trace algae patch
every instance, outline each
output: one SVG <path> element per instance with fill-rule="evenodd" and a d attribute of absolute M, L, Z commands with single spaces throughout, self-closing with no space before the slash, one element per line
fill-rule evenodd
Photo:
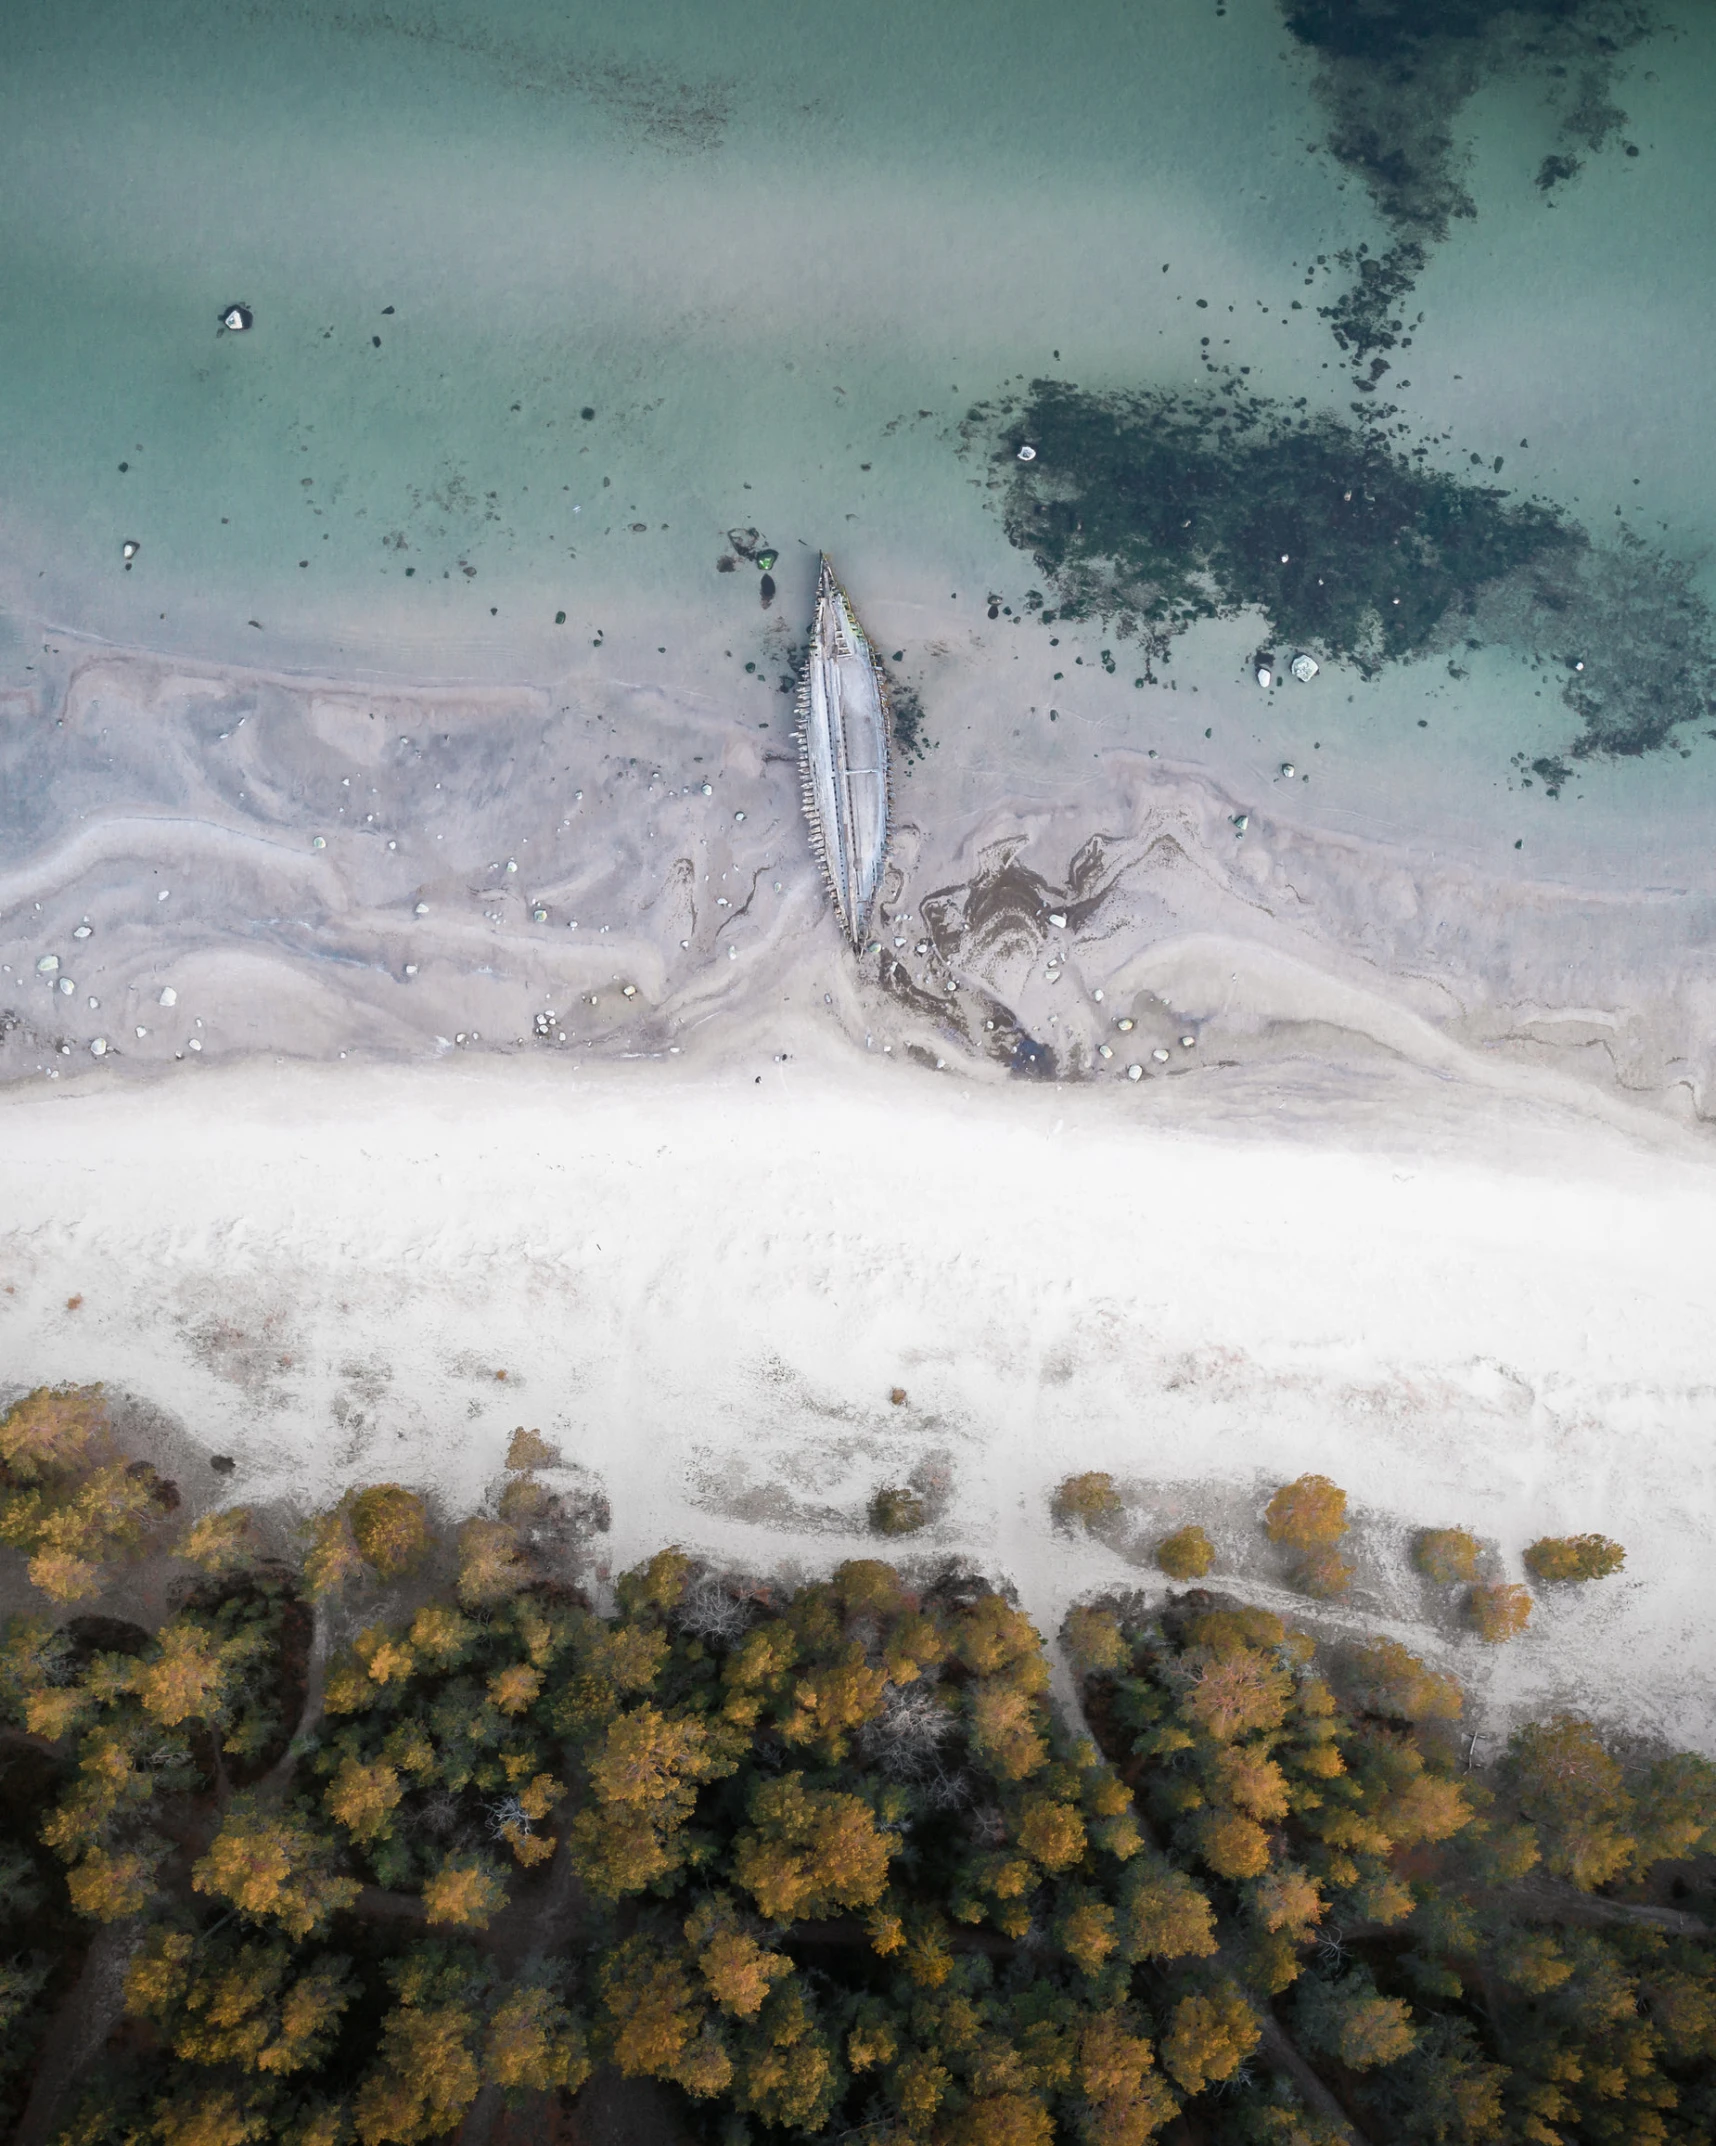
<path fill-rule="evenodd" d="M 1008 537 L 1052 584 L 1055 606 L 1038 616 L 1111 620 L 1116 637 L 1140 636 L 1156 658 L 1192 622 L 1256 608 L 1274 639 L 1350 663 L 1367 677 L 1391 663 L 1487 641 L 1505 643 L 1561 670 L 1561 698 L 1579 725 L 1572 754 L 1635 754 L 1668 744 L 1677 725 L 1706 717 L 1716 656 L 1711 614 L 1683 565 L 1631 539 L 1600 548 L 1561 510 L 1429 465 L 1429 447 L 1404 448 L 1374 424 L 1272 403 L 1234 377 L 1205 389 L 1094 392 L 1050 379 L 1033 382 L 1026 398 L 975 406 L 965 436 L 989 450 Z"/>

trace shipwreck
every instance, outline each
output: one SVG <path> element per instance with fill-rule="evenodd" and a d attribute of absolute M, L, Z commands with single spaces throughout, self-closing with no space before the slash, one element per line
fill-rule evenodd
<path fill-rule="evenodd" d="M 892 714 L 887 676 L 826 555 L 822 555 L 810 645 L 796 703 L 804 801 L 813 844 L 843 928 L 855 949 L 861 951 L 885 858 L 890 819 L 889 740 Z"/>

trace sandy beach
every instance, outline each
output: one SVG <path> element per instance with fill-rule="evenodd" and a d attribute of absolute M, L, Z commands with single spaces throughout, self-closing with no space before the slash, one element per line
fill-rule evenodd
<path fill-rule="evenodd" d="M 423 1486 L 451 1518 L 493 1496 L 513 1427 L 539 1428 L 567 1463 L 557 1486 L 608 1501 L 612 1530 L 589 1538 L 587 1572 L 597 1580 L 671 1539 L 731 1570 L 815 1573 L 866 1547 L 866 1503 L 881 1481 L 929 1483 L 938 1517 L 903 1549 L 927 1567 L 952 1556 L 1011 1581 L 1045 1633 L 1075 1598 L 1108 1587 L 1158 1589 L 1149 1551 L 1167 1528 L 1196 1517 L 1218 1543 L 1218 1577 L 1322 1630 L 1389 1630 L 1466 1679 L 1483 1734 L 1566 1699 L 1648 1736 L 1716 1752 L 1716 1686 L 1693 1639 L 1711 1616 L 1710 1352 L 1701 1296 L 1716 1229 L 1710 1162 L 1672 1127 L 1633 1133 L 1426 1082 L 1415 1114 L 1401 1090 L 1351 1144 L 1296 1135 L 1275 1112 L 1188 1131 L 1135 1090 L 985 1090 L 851 1057 L 807 1021 L 789 1059 L 702 1075 L 673 1064 L 590 1072 L 506 1062 L 414 1069 L 231 1067 L 155 1088 L 11 1089 L 0 1106 L 0 1342 L 10 1383 L 100 1378 L 144 1403 L 144 1436 L 193 1501 L 247 1499 L 287 1518 L 377 1476 Z M 1483 1647 L 1409 1570 L 1409 1530 L 1453 1521 L 1474 1527 L 1515 1579 L 1526 1540 L 1596 1526 L 1626 1544 L 1626 1574 L 1571 1599 L 1542 1599 L 1531 1633 L 1505 1650 Z M 1331 1473 L 1354 1498 L 1359 1576 L 1349 1603 L 1322 1610 L 1287 1592 L 1257 1520 L 1272 1485 L 1307 1468 Z M 1126 1528 L 1108 1544 L 1052 1526 L 1052 1485 L 1076 1468 L 1107 1468 L 1127 1491 Z M 233 1476 L 207 1473 L 209 1452 L 236 1458 Z"/>

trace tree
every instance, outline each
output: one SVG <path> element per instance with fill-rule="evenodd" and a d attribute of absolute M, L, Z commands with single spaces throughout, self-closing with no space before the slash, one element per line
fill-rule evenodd
<path fill-rule="evenodd" d="M 1585 1890 L 1604 1883 L 1627 1865 L 1636 1850 L 1630 1827 L 1633 1807 L 1620 1767 L 1589 1722 L 1565 1713 L 1546 1723 L 1526 1725 L 1511 1738 L 1505 1763 L 1524 1815 L 1536 1825 L 1546 1867 Z"/>
<path fill-rule="evenodd" d="M 751 1825 L 734 1840 L 734 1878 L 754 1899 L 766 1919 L 780 1923 L 870 1905 L 880 1898 L 887 1881 L 891 1841 L 879 1829 L 870 1808 L 857 1797 L 836 1791 L 805 1789 L 803 1774 L 794 1773 L 761 1782 L 751 1793 L 748 1807 Z"/>
<path fill-rule="evenodd" d="M 1121 1891 L 1121 1953 L 1130 1962 L 1213 1957 L 1217 1949 L 1213 1909 L 1208 1898 L 1185 1872 L 1154 1863 L 1129 1873 Z"/>
<path fill-rule="evenodd" d="M 448 1859 L 424 1885 L 423 1898 L 428 1924 L 484 1930 L 506 1904 L 506 1881 L 484 1858 L 466 1855 Z"/>
<path fill-rule="evenodd" d="M 1112 2009 L 1095 2013 L 1082 2028 L 1078 2043 L 1076 2081 L 1090 2111 L 1082 2130 L 1090 2146 L 1141 2146 L 1176 2115 L 1178 2106 L 1170 2089 L 1154 2068 L 1154 2052 L 1148 2039 L 1139 2033 L 1123 2011 Z"/>
<path fill-rule="evenodd" d="M 363 1559 L 387 1581 L 403 1577 L 419 1564 L 429 1548 L 430 1538 L 426 1502 L 417 1494 L 397 1484 L 385 1483 L 364 1488 L 352 1498 L 349 1517 L 352 1536 Z"/>
<path fill-rule="evenodd" d="M 1170 1578 L 1183 1581 L 1202 1578 L 1212 1569 L 1215 1559 L 1215 1548 L 1203 1527 L 1189 1524 L 1166 1536 L 1158 1545 L 1155 1558 L 1159 1567 Z"/>
<path fill-rule="evenodd" d="M 1001 1781 L 1020 1781 L 1038 1772 L 1047 1761 L 1049 1749 L 1042 1733 L 1041 1710 L 1031 1695 L 1002 1679 L 985 1679 L 973 1687 L 969 1698 L 972 1749 Z"/>
<path fill-rule="evenodd" d="M 256 1562 L 259 1551 L 254 1515 L 247 1507 L 239 1506 L 204 1514 L 191 1525 L 178 1546 L 177 1554 L 212 1576 L 246 1570 Z"/>
<path fill-rule="evenodd" d="M 907 1485 L 884 1485 L 877 1488 L 872 1497 L 869 1509 L 869 1523 L 873 1531 L 884 1536 L 898 1536 L 916 1532 L 927 1524 L 930 1514 L 928 1502 L 919 1492 Z"/>
<path fill-rule="evenodd" d="M 303 1964 L 279 1941 L 234 1940 L 157 1927 L 132 1961 L 125 1980 L 125 2009 L 130 2016 L 150 2020 L 180 2061 L 208 2066 L 232 2065 L 270 2077 L 287 2077 L 319 2066 L 329 2053 L 338 2024 L 356 1992 L 345 1959 L 329 1956 Z"/>
<path fill-rule="evenodd" d="M 510 2092 L 558 2090 L 575 2094 L 592 2071 L 587 2039 L 582 2025 L 549 1988 L 533 1984 L 510 1991 L 495 2009 L 488 2024 L 483 2053 L 483 2071 L 488 2082 Z"/>
<path fill-rule="evenodd" d="M 1052 1501 L 1054 1518 L 1066 1524 L 1079 1523 L 1088 1529 L 1120 1518 L 1125 1512 L 1125 1502 L 1111 1475 L 1100 1470 L 1065 1477 L 1056 1489 Z"/>
<path fill-rule="evenodd" d="M 399 2001 L 383 2020 L 377 2060 L 359 2086 L 355 2102 L 356 2130 L 362 2146 L 417 2146 L 454 2129 L 475 2099 L 483 2080 L 477 2054 L 480 1979 L 467 1956 L 426 1945 L 411 1952 L 388 1972 Z"/>
<path fill-rule="evenodd" d="M 1416 1537 L 1413 1554 L 1414 1563 L 1422 1574 L 1439 1585 L 1469 1584 L 1475 1581 L 1480 1544 L 1474 1535 L 1462 1528 L 1422 1529 Z"/>
<path fill-rule="evenodd" d="M 1076 1668 L 1083 1674 L 1111 1672 L 1122 1668 L 1130 1661 L 1130 1651 L 1122 1635 L 1118 1621 L 1111 1611 L 1087 1606 L 1078 1606 L 1069 1611 L 1062 1628 L 1063 1642 Z"/>
<path fill-rule="evenodd" d="M 333 1843 L 316 1831 L 303 1812 L 269 1810 L 253 1796 L 242 1796 L 229 1808 L 204 1857 L 193 1867 L 192 1890 L 221 1897 L 252 1921 L 276 1924 L 293 1938 L 305 1938 L 324 1925 L 332 1914 L 354 1902 L 362 1888 L 357 1882 L 335 1874 Z"/>
<path fill-rule="evenodd" d="M 757 2016 L 774 1985 L 794 1971 L 790 1957 L 762 1946 L 730 1895 L 722 1893 L 707 1897 L 684 1922 L 684 1935 L 696 1953 L 698 1966 L 708 1990 L 724 2013 L 739 2020 Z"/>
<path fill-rule="evenodd" d="M 521 1472 L 543 1467 L 553 1468 L 561 1465 L 561 1457 L 557 1450 L 544 1439 L 538 1430 L 517 1426 L 511 1437 L 505 1463 L 507 1470 Z"/>
<path fill-rule="evenodd" d="M 481 1609 L 509 1599 L 530 1582 L 530 1568 L 522 1554 L 518 1531 L 504 1522 L 475 1517 L 464 1521 L 457 1533 L 459 1563 L 456 1587 L 460 1602 L 468 1609 Z"/>
<path fill-rule="evenodd" d="M 1463 1693 L 1455 1677 L 1431 1670 L 1398 1641 L 1379 1638 L 1355 1645 L 1347 1660 L 1347 1682 L 1356 1705 L 1362 1710 L 1386 1718 L 1416 1722 L 1457 1720 L 1463 1709 Z"/>
<path fill-rule="evenodd" d="M 1481 1639 L 1490 1644 L 1502 1644 L 1526 1629 L 1531 1613 L 1531 1597 L 1525 1588 L 1511 1583 L 1482 1583 L 1471 1587 L 1467 1600 L 1468 1614 L 1473 1627 Z"/>
<path fill-rule="evenodd" d="M 1545 1583 L 1579 1583 L 1610 1576 L 1624 1567 L 1626 1553 L 1620 1545 L 1596 1533 L 1566 1537 L 1541 1537 L 1523 1552 L 1526 1567 L 1538 1581 Z"/>
<path fill-rule="evenodd" d="M 1265 1523 L 1270 1539 L 1304 1553 L 1333 1547 L 1346 1531 L 1346 1493 L 1325 1476 L 1309 1473 L 1276 1490 L 1265 1512 Z"/>
<path fill-rule="evenodd" d="M 1360 1968 L 1335 1981 L 1316 1976 L 1305 1977 L 1298 1986 L 1296 2009 L 1300 2034 L 1311 2047 L 1336 2057 L 1352 2071 L 1364 2071 L 1397 2061 L 1411 2050 L 1417 2038 L 1409 2007 L 1402 1999 L 1380 1996 L 1367 1970 Z"/>
<path fill-rule="evenodd" d="M 348 1754 L 343 1758 L 332 1781 L 324 1791 L 323 1800 L 328 1811 L 356 1843 L 363 1844 L 386 1837 L 391 1829 L 392 1817 L 405 1792 L 395 1767 L 382 1760 L 367 1764 Z"/>
<path fill-rule="evenodd" d="M 1173 2080 L 1189 2095 L 1230 2077 L 1256 2046 L 1261 2032 L 1254 2012 L 1236 1984 L 1224 1977 L 1205 1991 L 1184 1996 L 1174 2007 L 1168 2033 L 1162 2044 L 1162 2061 Z"/>
<path fill-rule="evenodd" d="M 708 2000 L 691 1961 L 681 1949 L 665 1950 L 648 1934 L 627 1938 L 608 1956 L 599 1976 L 604 2041 L 616 2067 L 627 2077 L 647 2076 L 669 2080 L 702 2099 L 721 2092 L 733 2078 L 733 2061 L 710 2013 Z"/>

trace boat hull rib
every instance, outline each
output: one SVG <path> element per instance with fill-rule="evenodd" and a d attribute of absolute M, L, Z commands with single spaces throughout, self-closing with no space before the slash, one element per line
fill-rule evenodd
<path fill-rule="evenodd" d="M 813 845 L 841 923 L 854 948 L 861 950 L 884 863 L 890 820 L 889 736 L 891 711 L 886 675 L 827 557 L 823 554 L 809 650 L 796 704 L 805 808 Z"/>

